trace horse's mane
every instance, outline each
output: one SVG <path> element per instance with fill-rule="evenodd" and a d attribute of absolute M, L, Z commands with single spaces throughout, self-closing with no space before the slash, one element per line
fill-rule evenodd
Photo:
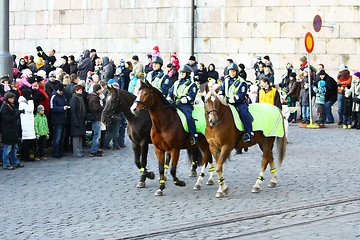
<path fill-rule="evenodd" d="M 176 107 L 167 100 L 166 99 L 162 93 L 161 91 L 149 84 L 149 86 L 145 84 L 143 85 L 139 88 L 139 91 L 145 88 L 149 88 L 154 91 L 157 95 L 159 95 L 160 98 L 163 104 L 167 107 L 171 109 L 176 111 Z"/>
<path fill-rule="evenodd" d="M 206 94 L 205 99 L 206 100 L 207 100 L 213 96 L 214 97 L 218 99 L 219 99 L 220 103 L 225 106 L 229 106 L 228 105 L 224 99 L 218 95 L 214 89 L 210 89 L 210 91 Z"/>

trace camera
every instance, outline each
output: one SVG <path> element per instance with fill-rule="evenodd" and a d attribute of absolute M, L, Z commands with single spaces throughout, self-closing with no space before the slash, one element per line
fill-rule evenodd
<path fill-rule="evenodd" d="M 41 47 L 42 46 L 37 46 L 36 49 L 38 52 L 41 51 L 43 51 Z"/>

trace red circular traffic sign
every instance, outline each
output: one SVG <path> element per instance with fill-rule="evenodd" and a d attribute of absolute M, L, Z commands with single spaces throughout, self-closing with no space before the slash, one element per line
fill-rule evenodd
<path fill-rule="evenodd" d="M 322 24 L 322 20 L 320 16 L 318 15 L 317 14 L 314 18 L 313 22 L 313 26 L 315 31 L 318 32 L 321 30 Z"/>
<path fill-rule="evenodd" d="M 309 32 L 308 32 L 305 37 L 305 47 L 307 52 L 310 53 L 313 51 L 314 47 L 314 39 L 311 33 Z"/>

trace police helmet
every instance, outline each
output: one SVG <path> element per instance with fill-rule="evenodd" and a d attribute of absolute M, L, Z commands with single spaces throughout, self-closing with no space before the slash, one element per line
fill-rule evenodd
<path fill-rule="evenodd" d="M 162 66 L 163 65 L 163 61 L 161 57 L 157 56 L 155 56 L 152 61 L 152 63 L 158 63 Z"/>
<path fill-rule="evenodd" d="M 239 70 L 238 66 L 234 63 L 230 63 L 228 66 L 228 70 L 234 70 L 238 72 Z"/>
<path fill-rule="evenodd" d="M 191 74 L 189 73 L 193 72 L 192 68 L 188 65 L 183 65 L 179 70 L 179 72 L 185 72 Z"/>

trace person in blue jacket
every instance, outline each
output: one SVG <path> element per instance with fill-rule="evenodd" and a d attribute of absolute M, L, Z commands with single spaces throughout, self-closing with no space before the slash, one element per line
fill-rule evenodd
<path fill-rule="evenodd" d="M 64 145 L 65 133 L 65 126 L 67 122 L 67 118 L 66 116 L 68 108 L 69 110 L 69 105 L 65 96 L 63 93 L 64 92 L 64 88 L 63 84 L 56 85 L 50 100 L 50 109 L 51 119 L 53 126 L 53 157 L 58 158 L 63 157 L 62 150 L 62 146 Z"/>
<path fill-rule="evenodd" d="M 171 86 L 171 83 L 169 75 L 164 73 L 164 72 L 161 68 L 163 65 L 163 61 L 161 57 L 157 56 L 153 58 L 152 62 L 152 66 L 154 70 L 148 73 L 147 74 L 145 78 L 151 85 L 161 91 L 164 96 L 167 96 L 169 90 Z"/>
<path fill-rule="evenodd" d="M 175 81 L 172 87 L 171 87 L 167 96 L 167 100 L 171 102 L 174 101 L 181 111 L 185 114 L 187 121 L 189 130 L 192 137 L 191 145 L 195 145 L 198 141 L 198 134 L 196 131 L 195 121 L 192 116 L 193 107 L 194 103 L 198 90 L 197 84 L 191 79 L 190 75 L 192 71 L 191 67 L 187 65 L 183 65 L 179 70 L 180 74 L 180 80 Z"/>
<path fill-rule="evenodd" d="M 248 109 L 248 102 L 246 98 L 247 88 L 247 84 L 244 79 L 238 76 L 239 70 L 238 66 L 232 62 L 228 67 L 229 73 L 225 78 L 221 86 L 219 91 L 219 95 L 223 97 L 227 103 L 234 105 L 238 111 L 242 122 L 243 122 L 246 133 L 244 134 L 243 141 L 246 142 L 252 142 L 253 137 L 252 128 L 252 117 Z"/>

